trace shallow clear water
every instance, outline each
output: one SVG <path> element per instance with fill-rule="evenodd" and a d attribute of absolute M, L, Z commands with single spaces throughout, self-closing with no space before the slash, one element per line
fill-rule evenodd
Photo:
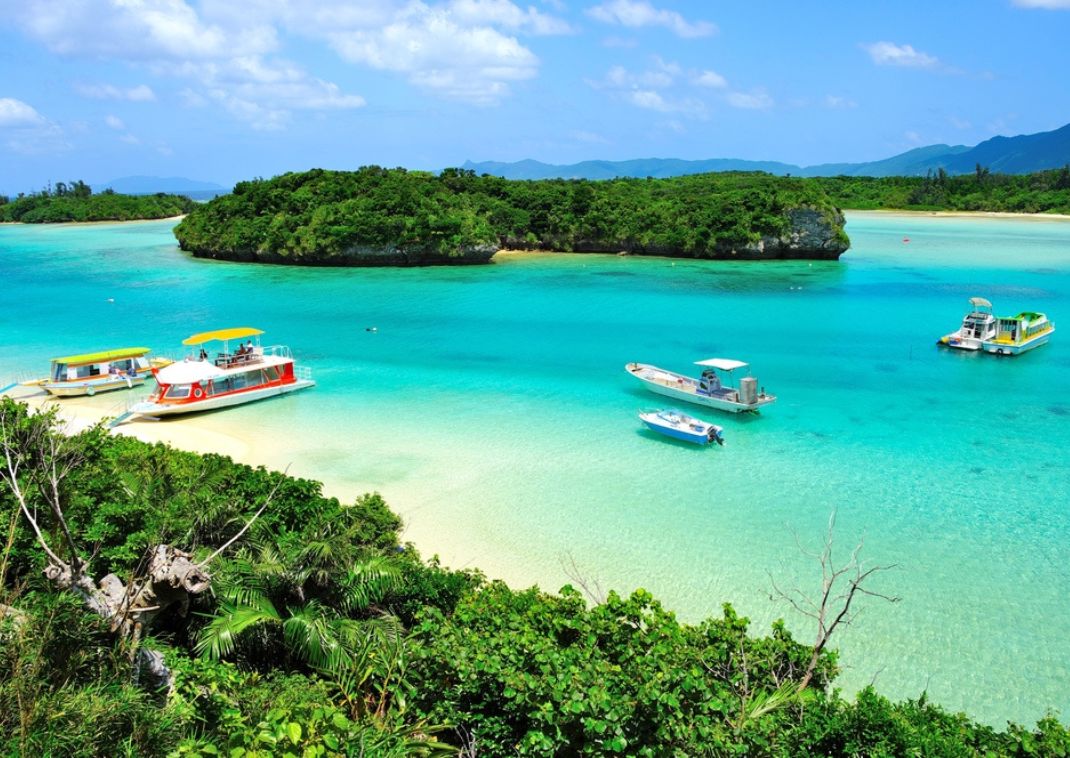
<path fill-rule="evenodd" d="M 843 552 L 865 535 L 864 558 L 899 565 L 873 586 L 903 599 L 894 605 L 872 600 L 838 641 L 846 690 L 870 682 L 894 698 L 921 694 L 995 723 L 1008 719 L 1031 722 L 1051 707 L 1070 713 L 1070 383 L 1070 338 L 1059 332 L 1047 346 L 1013 360 L 940 350 L 933 341 L 958 326 L 970 295 L 988 296 L 1001 314 L 1041 309 L 1058 324 L 1070 318 L 1070 222 L 848 215 L 853 247 L 840 262 L 694 262 L 609 256 L 523 255 L 487 267 L 402 270 L 297 269 L 192 260 L 176 250 L 168 222 L 100 226 L 0 227 L 0 346 L 7 361 L 0 375 L 43 371 L 51 355 L 140 343 L 176 352 L 181 338 L 204 329 L 253 324 L 268 331 L 267 341 L 289 344 L 314 371 L 317 389 L 217 414 L 166 422 L 255 435 L 263 462 L 327 481 L 334 493 L 380 490 L 408 522 L 406 537 L 453 566 L 479 566 L 516 584 L 556 588 L 567 582 L 569 555 L 585 578 L 622 590 L 645 586 L 687 620 L 714 614 L 729 600 L 762 631 L 779 615 L 808 642 L 812 633 L 804 620 L 768 597 L 771 583 L 817 589 L 817 566 L 800 554 L 793 535 L 816 548 L 833 509 Z M 664 403 L 637 387 L 622 367 L 635 359 L 678 370 L 709 356 L 745 359 L 778 402 L 756 418 L 692 411 L 726 427 L 726 448 L 699 449 L 642 431 L 635 411 Z"/>

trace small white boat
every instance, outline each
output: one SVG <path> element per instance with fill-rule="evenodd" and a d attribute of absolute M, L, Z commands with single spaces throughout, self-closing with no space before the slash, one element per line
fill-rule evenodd
<path fill-rule="evenodd" d="M 758 387 L 756 378 L 749 375 L 740 378 L 735 387 L 733 372 L 747 368 L 749 364 L 731 359 L 710 358 L 695 363 L 704 368 L 699 378 L 693 378 L 643 363 L 630 363 L 626 365 L 626 371 L 640 381 L 650 391 L 682 401 L 707 406 L 719 410 L 736 413 L 751 411 L 755 412 L 762 406 L 774 402 L 776 398 Z"/>
<path fill-rule="evenodd" d="M 184 345 L 200 348 L 198 353 L 153 372 L 159 388 L 146 401 L 136 405 L 113 423 L 118 423 L 130 416 L 158 417 L 222 409 L 288 393 L 314 386 L 309 368 L 297 365 L 288 347 L 279 345 L 262 347 L 258 341 L 262 330 L 250 328 L 232 328 L 195 334 L 183 341 Z M 223 348 L 213 359 L 204 345 L 214 341 L 223 342 Z M 231 351 L 229 342 L 239 340 L 239 347 Z M 257 337 L 256 342 L 241 343 L 242 338 Z"/>
<path fill-rule="evenodd" d="M 993 314 L 991 302 L 981 297 L 970 297 L 969 301 L 971 309 L 964 318 L 960 329 L 941 338 L 937 343 L 953 348 L 972 351 L 981 350 L 984 341 L 996 337 L 996 318 Z"/>
<path fill-rule="evenodd" d="M 675 409 L 663 409 L 665 410 L 645 411 L 639 413 L 639 418 L 648 428 L 663 435 L 695 444 L 704 445 L 715 442 L 719 445 L 724 445 L 723 428 L 703 421 L 687 415 Z"/>
<path fill-rule="evenodd" d="M 984 341 L 982 346 L 986 352 L 998 355 L 1017 355 L 1028 351 L 1047 343 L 1055 330 L 1053 323 L 1048 320 L 1045 314 L 1036 312 L 1023 312 L 1013 317 L 998 317 L 994 336 Z"/>

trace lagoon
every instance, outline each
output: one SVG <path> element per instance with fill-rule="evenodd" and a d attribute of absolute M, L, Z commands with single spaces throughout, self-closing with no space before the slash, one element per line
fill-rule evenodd
<path fill-rule="evenodd" d="M 821 576 L 795 543 L 817 547 L 833 510 L 844 553 L 864 535 L 864 557 L 899 567 L 880 577 L 879 589 L 903 598 L 895 605 L 873 600 L 838 641 L 844 672 L 837 683 L 850 691 L 875 680 L 880 692 L 898 698 L 920 695 L 988 721 L 1034 721 L 1050 707 L 1070 715 L 1070 432 L 1070 338 L 1058 330 L 1049 345 L 1014 360 L 937 349 L 935 339 L 957 327 L 971 295 L 989 297 L 999 313 L 1045 310 L 1059 329 L 1070 313 L 1070 221 L 848 213 L 852 249 L 839 261 L 706 262 L 633 257 L 540 254 L 504 256 L 493 266 L 419 269 L 309 269 L 195 260 L 176 250 L 168 222 L 81 226 L 0 226 L 0 378 L 45 370 L 51 355 L 134 344 L 177 353 L 181 339 L 202 329 L 249 325 L 266 329 L 265 340 L 291 345 L 319 382 L 317 389 L 230 411 L 152 425 L 235 440 L 238 457 L 325 481 L 330 492 L 347 498 L 378 489 L 407 522 L 405 538 L 454 567 L 478 567 L 513 584 L 557 589 L 577 570 L 606 589 L 647 588 L 685 619 L 698 620 L 730 602 L 761 631 L 782 615 L 805 642 L 812 634 L 804 620 L 770 597 L 771 583 L 815 589 Z M 662 403 L 624 373 L 624 363 L 639 360 L 678 370 L 712 356 L 746 359 L 778 402 L 756 418 L 692 411 L 725 427 L 726 448 L 697 449 L 643 431 L 635 411 Z M 72 401 L 75 407 L 115 412 L 126 392 Z"/>

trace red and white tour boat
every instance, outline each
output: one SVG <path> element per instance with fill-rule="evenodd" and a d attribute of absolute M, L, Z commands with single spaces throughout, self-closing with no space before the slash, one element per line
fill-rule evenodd
<path fill-rule="evenodd" d="M 262 330 L 250 328 L 235 328 L 198 333 L 184 340 L 182 344 L 199 348 L 198 353 L 164 367 L 151 370 L 159 386 L 146 402 L 138 403 L 130 408 L 129 415 L 156 417 L 213 410 L 251 402 L 314 386 L 309 367 L 297 366 L 289 348 L 281 345 L 262 347 L 259 340 Z M 212 358 L 204 345 L 214 341 L 222 341 L 222 349 Z M 240 346 L 232 350 L 229 343 L 236 340 Z"/>

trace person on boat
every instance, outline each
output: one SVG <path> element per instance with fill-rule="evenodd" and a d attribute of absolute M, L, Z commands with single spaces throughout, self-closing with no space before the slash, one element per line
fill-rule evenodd
<path fill-rule="evenodd" d="M 208 361 L 208 354 L 207 350 L 202 346 L 199 352 L 199 361 Z"/>

